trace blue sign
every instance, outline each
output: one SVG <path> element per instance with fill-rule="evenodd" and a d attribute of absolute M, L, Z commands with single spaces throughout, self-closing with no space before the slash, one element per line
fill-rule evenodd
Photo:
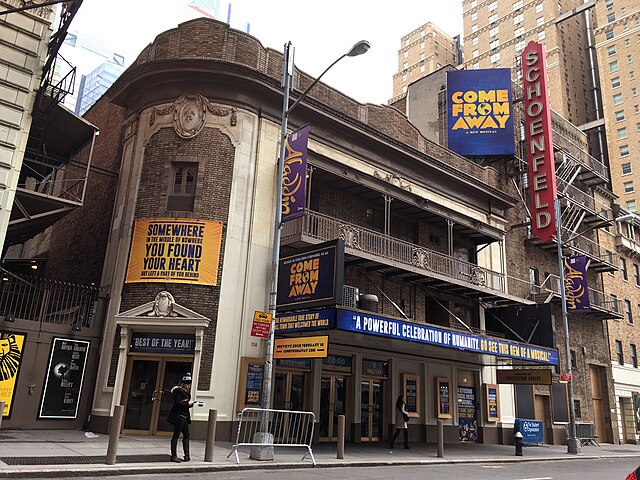
<path fill-rule="evenodd" d="M 544 443 L 544 430 L 542 421 L 516 418 L 514 425 L 514 432 L 520 432 L 523 436 L 523 443 L 528 444 L 540 444 Z"/>
<path fill-rule="evenodd" d="M 447 107 L 448 129 L 448 148 L 462 155 L 474 156 L 497 155 L 514 155 L 514 136 L 511 82 L 511 71 L 507 67 L 498 69 L 474 70 L 452 70 L 447 72 Z"/>
<path fill-rule="evenodd" d="M 523 360 L 550 365 L 558 365 L 558 352 L 552 349 L 500 339 L 465 333 L 419 324 L 349 311 L 337 310 L 336 315 L 336 328 L 356 332 L 421 343 L 473 352 Z"/>
<path fill-rule="evenodd" d="M 195 346 L 195 337 L 193 334 L 165 333 L 137 332 L 133 332 L 131 337 L 130 348 L 130 352 L 141 353 L 179 354 L 193 354 Z"/>
<path fill-rule="evenodd" d="M 284 314 L 276 316 L 275 327 L 276 332 L 290 332 L 309 331 L 327 329 L 331 329 L 335 327 L 335 309 L 324 309 L 322 310 L 295 312 L 290 314 Z"/>

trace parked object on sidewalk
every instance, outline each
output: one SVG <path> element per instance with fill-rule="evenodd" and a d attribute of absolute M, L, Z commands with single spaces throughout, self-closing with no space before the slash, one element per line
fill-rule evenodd
<path fill-rule="evenodd" d="M 522 456 L 523 454 L 523 437 L 522 433 L 518 431 L 514 435 L 515 451 L 515 455 L 518 456 Z"/>
<path fill-rule="evenodd" d="M 84 433 L 84 436 L 89 439 L 96 438 L 100 437 L 94 433 L 90 431 L 88 431 Z"/>
<path fill-rule="evenodd" d="M 108 465 L 115 465 L 117 458 L 117 454 L 124 413 L 124 406 L 120 405 L 116 405 L 114 410 L 114 414 L 111 423 L 106 459 L 105 463 Z"/>
<path fill-rule="evenodd" d="M 193 407 L 194 403 L 191 399 L 190 393 L 192 381 L 191 374 L 187 373 L 183 377 L 180 384 L 171 389 L 174 403 L 166 420 L 174 426 L 171 442 L 171 462 L 180 463 L 180 459 L 177 456 L 177 445 L 180 434 L 182 433 L 183 441 L 184 462 L 190 461 L 190 446 L 189 442 L 190 438 L 189 425 L 191 421 L 189 409 Z"/>
<path fill-rule="evenodd" d="M 401 394 L 397 399 L 396 404 L 396 416 L 395 431 L 392 438 L 390 442 L 390 449 L 393 450 L 395 441 L 399 435 L 400 431 L 403 431 L 404 441 L 404 449 L 409 449 L 408 440 L 408 428 L 407 424 L 409 417 L 404 400 L 404 398 Z"/>
<path fill-rule="evenodd" d="M 307 456 L 311 457 L 314 467 L 316 463 L 311 447 L 314 432 L 315 416 L 313 412 L 252 408 L 244 408 L 238 416 L 238 427 L 236 440 L 227 458 L 234 454 L 239 465 L 238 446 L 248 446 L 258 449 L 269 449 L 273 451 L 274 447 L 305 447 L 309 451 L 302 457 L 303 461 Z M 270 458 L 258 458 L 252 454 L 251 458 L 258 459 L 274 459 L 273 454 L 269 455 Z"/>

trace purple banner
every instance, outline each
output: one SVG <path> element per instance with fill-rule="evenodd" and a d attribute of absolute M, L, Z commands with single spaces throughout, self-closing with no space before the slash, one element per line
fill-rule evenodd
<path fill-rule="evenodd" d="M 304 215 L 304 209 L 306 190 L 306 168 L 309 125 L 305 125 L 299 129 L 294 131 L 287 137 L 282 182 L 282 223 L 300 217 Z"/>
<path fill-rule="evenodd" d="M 564 257 L 565 292 L 566 296 L 566 304 L 568 313 L 581 313 L 590 311 L 589 293 L 588 293 L 586 273 L 586 256 Z"/>

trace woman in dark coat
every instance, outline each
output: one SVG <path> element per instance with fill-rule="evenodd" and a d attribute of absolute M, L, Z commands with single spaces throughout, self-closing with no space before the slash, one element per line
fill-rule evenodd
<path fill-rule="evenodd" d="M 407 422 L 409 418 L 405 403 L 402 394 L 397 398 L 396 405 L 396 413 L 395 432 L 390 442 L 390 449 L 394 449 L 394 444 L 401 430 L 403 431 L 404 441 L 404 449 L 409 449 L 408 440 L 408 431 Z"/>
<path fill-rule="evenodd" d="M 190 439 L 189 425 L 191 421 L 189 409 L 193 407 L 194 403 L 191 399 L 190 393 L 192 381 L 190 373 L 187 373 L 182 379 L 180 385 L 173 387 L 171 391 L 174 403 L 166 420 L 174 426 L 171 442 L 171 461 L 177 463 L 181 463 L 177 456 L 177 443 L 181 432 L 183 437 L 184 462 L 190 461 L 190 454 L 189 437 Z"/>

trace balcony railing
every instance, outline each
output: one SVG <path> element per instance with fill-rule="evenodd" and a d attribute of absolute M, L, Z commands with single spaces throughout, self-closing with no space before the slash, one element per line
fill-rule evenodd
<path fill-rule="evenodd" d="M 631 238 L 623 234 L 619 233 L 616 236 L 616 246 L 626 251 L 626 253 L 633 255 L 640 255 L 640 242 L 636 239 Z"/>
<path fill-rule="evenodd" d="M 282 241 L 286 242 L 302 235 L 322 242 L 340 238 L 344 240 L 346 248 L 352 253 L 361 252 L 369 256 L 374 256 L 382 263 L 402 264 L 425 272 L 426 276 L 446 277 L 474 288 L 481 287 L 505 294 L 506 290 L 505 275 L 430 249 L 388 236 L 317 212 L 307 211 L 304 216 L 284 224 L 282 232 Z"/>
<path fill-rule="evenodd" d="M 2 271 L 0 275 L 0 316 L 6 320 L 27 320 L 86 328 L 92 327 L 95 319 L 95 305 L 99 291 L 98 287 L 79 285 L 35 277 L 21 277 Z"/>

